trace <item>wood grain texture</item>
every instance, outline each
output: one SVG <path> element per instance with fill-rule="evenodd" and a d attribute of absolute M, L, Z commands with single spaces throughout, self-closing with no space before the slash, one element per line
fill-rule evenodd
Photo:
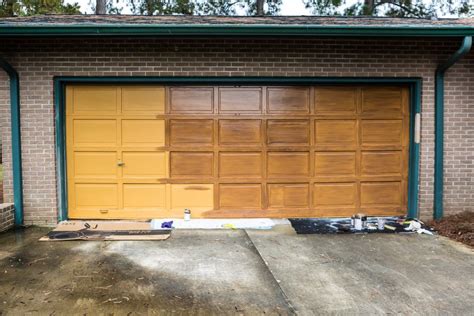
<path fill-rule="evenodd" d="M 304 114 L 309 113 L 310 104 L 309 95 L 309 88 L 305 87 L 267 87 L 267 113 L 281 113 Z"/>
<path fill-rule="evenodd" d="M 192 178 L 213 177 L 213 152 L 170 152 L 170 173 L 172 178 L 180 177 L 181 178 Z"/>
<path fill-rule="evenodd" d="M 259 210 L 261 207 L 261 197 L 262 193 L 260 184 L 222 184 L 219 186 L 220 208 L 225 209 L 235 210 L 244 209 L 250 209 Z"/>
<path fill-rule="evenodd" d="M 310 134 L 309 121 L 305 120 L 267 120 L 267 144 L 271 146 L 274 145 L 286 146 L 299 145 L 304 145 L 309 146 Z"/>
<path fill-rule="evenodd" d="M 309 176 L 309 152 L 268 152 L 268 158 L 267 173 L 269 178 L 284 178 L 305 177 Z"/>
<path fill-rule="evenodd" d="M 308 184 L 304 183 L 305 184 L 268 184 L 269 200 L 269 208 L 278 209 L 285 209 L 292 208 L 305 209 L 309 208 L 309 188 Z"/>
<path fill-rule="evenodd" d="M 171 113 L 213 113 L 214 103 L 214 89 L 210 87 L 171 87 L 169 90 L 169 109 Z"/>
<path fill-rule="evenodd" d="M 171 146 L 212 146 L 214 141 L 213 130 L 213 120 L 192 120 L 188 119 L 184 120 L 172 119 L 174 120 L 170 120 L 170 133 L 169 137 Z"/>
<path fill-rule="evenodd" d="M 237 113 L 261 113 L 262 109 L 262 88 L 258 87 L 256 88 L 219 88 L 219 113 L 224 113 L 228 112 Z"/>
<path fill-rule="evenodd" d="M 357 90 L 351 87 L 319 87 L 315 89 L 315 113 L 319 115 L 337 116 L 338 115 L 348 115 L 352 116 L 357 114 Z"/>
<path fill-rule="evenodd" d="M 259 152 L 219 152 L 219 176 L 225 178 L 251 178 L 262 179 L 262 154 Z"/>
<path fill-rule="evenodd" d="M 337 150 L 337 149 L 344 150 L 355 150 L 357 146 L 357 120 L 328 120 L 316 119 L 315 124 L 315 143 L 318 148 L 330 150 L 332 149 Z"/>
<path fill-rule="evenodd" d="M 356 177 L 356 152 L 315 152 L 315 173 L 316 177 L 329 177 L 333 178 L 339 176 Z"/>
<path fill-rule="evenodd" d="M 261 146 L 262 139 L 262 135 L 261 120 L 250 119 L 248 120 L 236 120 L 221 119 L 219 122 L 219 144 L 225 146 L 227 145 L 232 146 L 245 146 L 254 145 Z"/>

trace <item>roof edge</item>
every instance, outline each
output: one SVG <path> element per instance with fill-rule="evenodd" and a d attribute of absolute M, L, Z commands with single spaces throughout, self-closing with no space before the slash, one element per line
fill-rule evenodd
<path fill-rule="evenodd" d="M 125 24 L 104 24 L 100 25 L 90 24 L 68 24 L 20 26 L 16 25 L 0 25 L 0 37 L 32 37 L 63 36 L 67 37 L 86 36 L 98 37 L 105 36 L 114 36 L 118 37 L 129 36 L 248 36 L 349 36 L 366 37 L 405 36 L 414 37 L 474 36 L 474 27 L 454 25 L 432 26 L 399 25 L 395 26 L 389 25 L 385 26 L 325 25 L 291 25 L 269 24 L 264 25 L 206 24 L 194 25 L 172 24 L 151 24 L 147 25 Z"/>

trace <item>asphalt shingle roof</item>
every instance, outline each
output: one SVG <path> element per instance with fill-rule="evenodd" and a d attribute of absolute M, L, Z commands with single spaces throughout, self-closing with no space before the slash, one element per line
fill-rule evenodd
<path fill-rule="evenodd" d="M 154 16 L 118 15 L 36 15 L 38 16 L 0 18 L 0 26 L 41 26 L 46 25 L 50 26 L 71 25 L 129 25 L 267 25 L 289 25 L 302 26 L 306 25 L 327 26 L 351 26 L 398 27 L 411 26 L 422 27 L 474 27 L 474 18 L 450 19 L 440 19 L 434 20 L 426 19 L 404 18 L 370 17 L 330 17 L 308 16 L 271 16 L 259 17 L 237 16 L 194 16 L 176 15 Z"/>

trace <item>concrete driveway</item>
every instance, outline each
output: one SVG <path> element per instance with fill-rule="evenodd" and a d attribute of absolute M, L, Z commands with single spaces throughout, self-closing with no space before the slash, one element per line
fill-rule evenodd
<path fill-rule="evenodd" d="M 40 242 L 36 240 L 48 231 L 38 228 L 0 234 L 0 315 L 36 314 L 59 315 L 71 314 L 92 315 L 135 315 L 144 314 L 209 315 L 239 314 L 250 315 L 303 315 L 332 314 L 345 315 L 390 314 L 434 314 L 471 315 L 474 308 L 474 255 L 472 250 L 443 238 L 413 235 L 295 235 L 289 227 L 280 227 L 271 231 L 216 231 L 175 231 L 168 241 L 102 242 Z"/>

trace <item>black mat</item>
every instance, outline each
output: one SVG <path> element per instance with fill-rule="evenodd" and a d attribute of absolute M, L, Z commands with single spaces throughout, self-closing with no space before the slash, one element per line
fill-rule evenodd
<path fill-rule="evenodd" d="M 340 234 L 363 233 L 412 233 L 414 232 L 405 230 L 410 224 L 409 222 L 413 220 L 417 221 L 418 220 L 402 217 L 383 217 L 387 228 L 383 230 L 379 230 L 376 228 L 377 224 L 377 217 L 369 217 L 367 221 L 369 227 L 373 227 L 374 229 L 367 228 L 357 232 L 351 225 L 351 218 L 320 219 L 314 218 L 297 218 L 289 219 L 292 226 L 298 234 Z M 421 222 L 420 222 L 423 229 L 432 230 Z M 393 228 L 391 230 L 387 227 Z"/>

